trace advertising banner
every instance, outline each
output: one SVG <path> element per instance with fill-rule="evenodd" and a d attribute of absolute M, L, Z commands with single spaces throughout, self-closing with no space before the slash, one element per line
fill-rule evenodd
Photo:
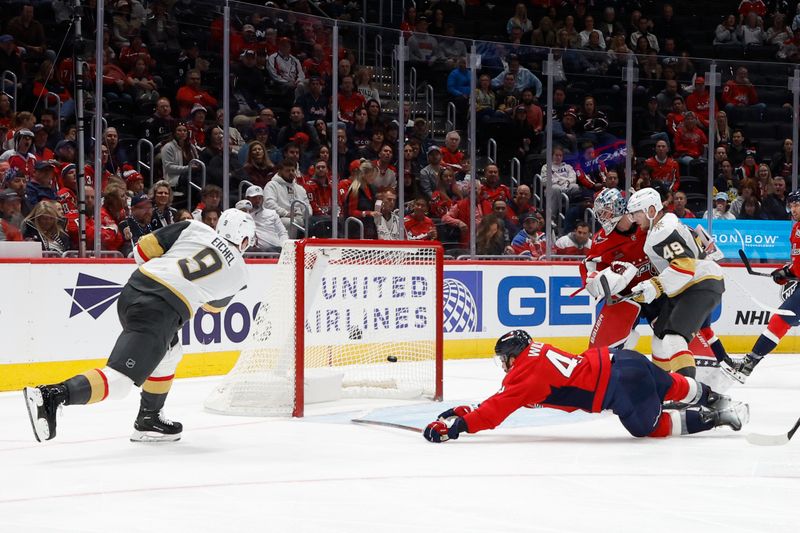
<path fill-rule="evenodd" d="M 0 309 L 4 343 L 0 343 L 0 389 L 19 383 L 18 375 L 30 365 L 58 362 L 102 361 L 106 359 L 120 331 L 115 302 L 134 268 L 133 264 L 64 263 L 60 264 L 17 263 L 0 265 L 7 278 L 16 282 L 6 286 Z M 562 263 L 502 263 L 452 261 L 445 264 L 443 295 L 445 358 L 490 356 L 496 339 L 507 330 L 522 328 L 538 339 L 555 343 L 568 350 L 583 350 L 600 307 L 584 290 L 571 296 L 581 285 L 577 264 Z M 190 371 L 182 375 L 205 375 L 226 372 L 235 361 L 241 345 L 248 338 L 259 304 L 274 293 L 271 283 L 273 263 L 250 264 L 251 273 L 247 291 L 240 292 L 221 314 L 211 314 L 199 310 L 178 333 Z M 750 276 L 743 267 L 725 265 L 726 287 L 722 305 L 712 314 L 712 327 L 733 354 L 748 351 L 769 320 L 771 314 L 758 306 L 749 295 L 754 295 L 764 304 L 777 307 L 792 287 L 779 288 L 769 278 Z M 402 279 L 393 281 L 392 290 L 403 290 L 412 304 L 426 289 L 426 283 L 410 272 Z M 779 346 L 778 351 L 798 352 L 796 332 L 793 328 Z M 649 350 L 650 327 L 643 323 L 637 327 L 642 337 L 640 349 Z M 408 325 L 423 319 L 415 312 L 408 315 Z"/>
<path fill-rule="evenodd" d="M 739 260 L 739 250 L 743 249 L 751 260 L 769 260 L 775 262 L 781 262 L 788 261 L 791 248 L 790 241 L 790 233 L 793 225 L 792 221 L 762 220 L 714 220 L 712 226 L 712 237 L 718 247 L 723 253 L 726 258 Z M 707 231 L 708 227 L 706 219 L 680 219 L 683 223 L 694 229 L 700 223 Z"/>

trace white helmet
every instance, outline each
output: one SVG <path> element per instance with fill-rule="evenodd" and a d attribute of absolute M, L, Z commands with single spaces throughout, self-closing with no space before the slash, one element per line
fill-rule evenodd
<path fill-rule="evenodd" d="M 635 192 L 634 192 L 628 200 L 627 211 L 632 214 L 639 211 L 643 211 L 649 220 L 653 220 L 649 218 L 649 209 L 651 206 L 655 208 L 657 215 L 663 208 L 663 206 L 660 194 L 654 188 L 644 188 Z"/>
<path fill-rule="evenodd" d="M 255 229 L 255 224 L 251 215 L 235 208 L 230 208 L 223 212 L 218 221 L 216 228 L 217 233 L 225 239 L 237 245 L 242 252 L 248 247 L 254 243 Z M 244 242 L 247 238 L 247 243 Z"/>

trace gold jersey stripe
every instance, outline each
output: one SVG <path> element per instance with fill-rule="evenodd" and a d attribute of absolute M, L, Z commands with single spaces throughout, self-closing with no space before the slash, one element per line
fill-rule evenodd
<path fill-rule="evenodd" d="M 164 254 L 164 250 L 158 241 L 158 240 L 154 234 L 151 233 L 141 237 L 137 244 L 148 260 L 151 259 L 162 256 Z"/>
<path fill-rule="evenodd" d="M 167 289 L 183 302 L 189 312 L 190 317 L 194 316 L 194 311 L 190 305 L 188 301 L 178 290 L 173 287 L 168 283 L 159 277 L 152 273 L 147 271 L 141 267 L 139 267 L 139 271 L 144 275 Z"/>

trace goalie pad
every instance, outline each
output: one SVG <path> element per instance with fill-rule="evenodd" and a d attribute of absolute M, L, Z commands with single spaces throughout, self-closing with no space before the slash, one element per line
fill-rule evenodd
<path fill-rule="evenodd" d="M 586 290 L 595 298 L 604 298 L 609 296 L 618 294 L 628 286 L 635 276 L 637 272 L 636 267 L 630 263 L 618 261 L 613 261 L 610 266 L 599 272 L 593 272 L 587 275 Z M 602 286 L 601 277 L 607 281 L 610 290 L 610 294 L 605 294 Z"/>

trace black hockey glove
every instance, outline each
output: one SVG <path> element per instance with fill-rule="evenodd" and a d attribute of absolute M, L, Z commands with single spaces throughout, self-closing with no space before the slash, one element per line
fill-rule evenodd
<path fill-rule="evenodd" d="M 788 264 L 782 267 L 771 272 L 771 276 L 774 282 L 780 285 L 786 284 L 789 278 L 793 277 Z"/>
<path fill-rule="evenodd" d="M 436 443 L 444 442 L 448 440 L 454 440 L 458 438 L 460 433 L 467 431 L 467 425 L 463 418 L 457 417 L 449 428 L 443 420 L 438 420 L 430 423 L 423 432 L 423 435 L 426 440 Z"/>

